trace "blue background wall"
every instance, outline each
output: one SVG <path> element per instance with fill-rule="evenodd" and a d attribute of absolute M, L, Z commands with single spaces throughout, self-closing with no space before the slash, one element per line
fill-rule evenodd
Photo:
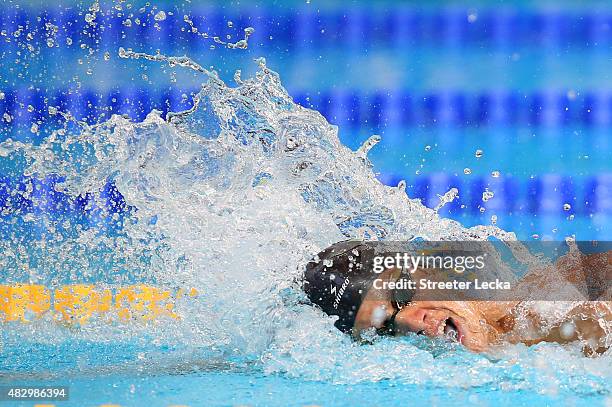
<path fill-rule="evenodd" d="M 467 6 L 459 2 L 315 2 L 168 2 L 100 2 L 93 24 L 88 21 L 94 2 L 32 2 L 4 0 L 0 6 L 0 141 L 10 137 L 35 143 L 45 136 L 52 123 L 47 106 L 59 106 L 93 123 L 116 113 L 124 113 L 141 120 L 152 108 L 177 110 L 189 106 L 189 95 L 197 90 L 202 77 L 181 69 L 170 69 L 154 63 L 122 60 L 117 55 L 119 46 L 139 51 L 191 56 L 203 66 L 213 66 L 228 83 L 237 68 L 246 76 L 255 72 L 254 57 L 264 56 L 298 103 L 319 110 L 330 122 L 339 125 L 342 142 L 354 149 L 373 133 L 384 138 L 370 156 L 382 182 L 392 185 L 406 178 L 408 194 L 433 207 L 450 187 L 458 187 L 461 197 L 441 212 L 468 225 L 487 223 L 496 215 L 498 226 L 518 232 L 518 236 L 561 239 L 573 233 L 579 239 L 610 239 L 612 214 L 612 76 L 612 7 L 603 2 L 475 2 Z M 230 50 L 190 31 L 185 14 L 201 32 L 237 41 L 249 25 L 256 29 L 246 50 Z M 483 203 L 482 194 L 487 187 L 496 196 Z M 163 9 L 166 19 L 154 19 Z M 475 156 L 476 149 L 484 151 L 481 159 Z"/>

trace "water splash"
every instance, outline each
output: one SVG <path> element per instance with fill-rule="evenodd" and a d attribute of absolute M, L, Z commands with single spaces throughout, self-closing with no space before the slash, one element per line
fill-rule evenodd
<path fill-rule="evenodd" d="M 378 135 L 374 135 L 370 137 L 358 148 L 357 152 L 356 150 L 356 155 L 362 159 L 366 159 L 369 152 L 373 147 L 381 141 L 381 137 Z"/>
<path fill-rule="evenodd" d="M 458 196 L 459 192 L 457 188 L 451 188 L 450 190 L 446 192 L 443 196 L 438 195 L 440 202 L 434 207 L 434 211 L 437 212 L 444 206 L 449 203 L 450 203 L 455 200 Z"/>
<path fill-rule="evenodd" d="M 230 49 L 247 49 L 249 39 L 256 30 L 252 27 L 246 27 L 244 30 L 244 34 L 243 39 L 236 41 L 237 42 L 224 41 L 218 36 L 212 36 L 206 32 L 202 32 L 194 23 L 190 16 L 184 15 L 183 21 L 189 25 L 191 32 L 205 39 L 212 38 L 213 41 L 218 44 L 223 45 Z M 229 28 L 233 28 L 233 22 L 229 21 L 228 20 L 227 24 Z"/>
<path fill-rule="evenodd" d="M 216 79 L 218 78 L 217 72 L 206 70 L 197 63 L 187 56 L 177 57 L 169 57 L 159 53 L 153 55 L 141 52 L 135 52 L 130 49 L 127 50 L 120 46 L 118 52 L 119 57 L 127 59 L 144 59 L 155 62 L 167 62 L 170 67 L 178 66 L 188 68 L 201 73 L 205 74 L 211 78 Z"/>

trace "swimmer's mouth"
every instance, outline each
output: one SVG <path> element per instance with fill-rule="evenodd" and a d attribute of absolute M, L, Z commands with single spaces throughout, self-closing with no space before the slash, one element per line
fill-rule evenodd
<path fill-rule="evenodd" d="M 442 331 L 444 335 L 452 341 L 462 343 L 463 335 L 459 326 L 453 318 L 449 318 L 441 323 L 443 324 Z"/>

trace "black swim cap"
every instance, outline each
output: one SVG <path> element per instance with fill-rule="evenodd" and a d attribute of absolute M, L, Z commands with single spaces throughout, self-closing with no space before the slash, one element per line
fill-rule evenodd
<path fill-rule="evenodd" d="M 329 315 L 336 315 L 340 318 L 334 323 L 338 329 L 344 332 L 350 332 L 353 327 L 358 310 L 366 295 L 371 288 L 374 280 L 381 276 L 373 271 L 373 260 L 375 256 L 380 254 L 376 243 L 382 242 L 366 242 L 355 240 L 337 242 L 317 255 L 315 259 L 307 264 L 304 279 L 303 289 L 311 301 Z"/>

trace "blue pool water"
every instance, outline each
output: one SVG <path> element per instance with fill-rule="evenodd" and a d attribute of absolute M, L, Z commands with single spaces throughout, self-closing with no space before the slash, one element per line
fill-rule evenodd
<path fill-rule="evenodd" d="M 476 225 L 495 225 L 521 239 L 612 239 L 612 167 L 610 158 L 612 9 L 607 4 L 515 4 L 497 8 L 484 3 L 469 7 L 441 2 L 422 7 L 412 4 L 287 2 L 184 4 L 137 1 L 121 10 L 112 2 L 6 2 L 0 5 L 0 142 L 0 159 L 0 284 L 33 283 L 55 288 L 72 282 L 117 285 L 144 283 L 197 289 L 203 294 L 190 302 L 176 302 L 182 319 L 136 323 L 95 321 L 83 326 L 56 322 L 52 311 L 30 322 L 0 323 L 0 385 L 69 385 L 71 399 L 56 406 L 121 406 L 450 405 L 608 405 L 612 403 L 610 354 L 588 359 L 573 345 L 508 346 L 484 357 L 450 344 L 416 338 L 380 338 L 368 346 L 355 343 L 333 328 L 333 321 L 307 305 L 294 282 L 300 278 L 298 267 L 325 245 L 348 237 L 459 239 L 507 236 L 497 229 L 465 229 Z M 151 111 L 176 112 L 189 109 L 207 76 L 178 65 L 119 56 L 119 47 L 150 54 L 187 55 L 206 69 L 212 65 L 227 86 L 209 83 L 195 112 L 170 125 Z M 249 25 L 255 28 L 247 49 L 228 49 L 193 32 L 184 16 L 203 31 L 237 41 Z M 383 138 L 364 158 L 354 153 L 373 133 Z M 460 196 L 435 213 L 431 211 L 450 188 L 457 188 Z M 81 124 L 53 114 L 54 109 L 74 115 Z M 262 55 L 279 79 L 262 65 L 251 60 Z M 488 189 L 496 195 L 485 203 L 482 193 Z M 236 69 L 242 69 L 241 81 L 231 82 Z M 405 179 L 405 192 L 395 186 Z"/>
<path fill-rule="evenodd" d="M 134 352 L 143 349 L 139 346 L 72 343 L 73 345 L 24 347 L 37 352 L 22 366 L 23 372 L 12 372 L 13 376 L 5 376 L 0 381 L 0 385 L 11 385 L 17 382 L 21 385 L 70 386 L 70 400 L 56 403 L 61 406 L 94 406 L 106 404 L 117 404 L 125 406 L 155 405 L 164 406 L 176 405 L 207 406 L 247 405 L 256 406 L 315 405 L 361 406 L 374 405 L 447 405 L 456 406 L 475 404 L 487 406 L 502 405 L 517 405 L 524 406 L 557 404 L 583 406 L 608 405 L 609 399 L 607 379 L 598 375 L 607 368 L 605 362 L 591 363 L 588 374 L 576 372 L 588 363 L 566 354 L 563 350 L 539 346 L 531 350 L 519 349 L 515 355 L 540 360 L 534 366 L 518 361 L 510 362 L 506 360 L 490 361 L 457 349 L 447 353 L 441 352 L 429 362 L 446 365 L 455 377 L 446 378 L 455 385 L 436 385 L 399 379 L 366 380 L 354 383 L 343 383 L 347 377 L 337 377 L 334 384 L 328 380 L 306 380 L 286 374 L 268 373 L 259 367 L 256 360 L 233 359 L 211 360 L 188 358 L 176 350 L 148 349 L 158 356 L 141 358 L 137 364 Z M 381 358 L 378 362 L 367 366 L 373 374 L 392 361 Z M 477 385 L 469 384 L 473 379 L 469 376 L 485 375 Z M 66 353 L 79 352 L 77 366 Z M 436 367 L 414 366 L 416 370 Z M 179 357 L 167 357 L 176 351 Z M 10 405 L 33 405 L 25 402 Z M 34 367 L 37 374 L 28 373 Z M 2 360 L 3 367 L 7 366 L 7 360 Z"/>
<path fill-rule="evenodd" d="M 82 378 L 71 381 L 44 380 L 45 385 L 63 385 L 70 384 L 71 398 L 77 401 L 57 403 L 62 406 L 93 406 L 113 403 L 126 406 L 149 405 L 227 406 L 236 405 L 263 406 L 311 405 L 358 406 L 383 405 L 408 405 L 463 406 L 467 404 L 475 404 L 485 406 L 511 405 L 524 406 L 560 404 L 564 405 L 587 406 L 605 405 L 605 399 L 599 395 L 579 396 L 572 392 L 550 395 L 519 391 L 489 391 L 485 389 L 439 388 L 428 388 L 421 386 L 388 382 L 332 386 L 324 382 L 306 382 L 283 377 L 237 371 L 221 372 L 217 370 L 205 373 L 145 376 L 129 375 L 116 375 L 100 378 Z M 22 381 L 28 384 L 36 385 L 42 383 L 35 381 Z M 32 403 L 16 404 L 26 406 Z"/>

